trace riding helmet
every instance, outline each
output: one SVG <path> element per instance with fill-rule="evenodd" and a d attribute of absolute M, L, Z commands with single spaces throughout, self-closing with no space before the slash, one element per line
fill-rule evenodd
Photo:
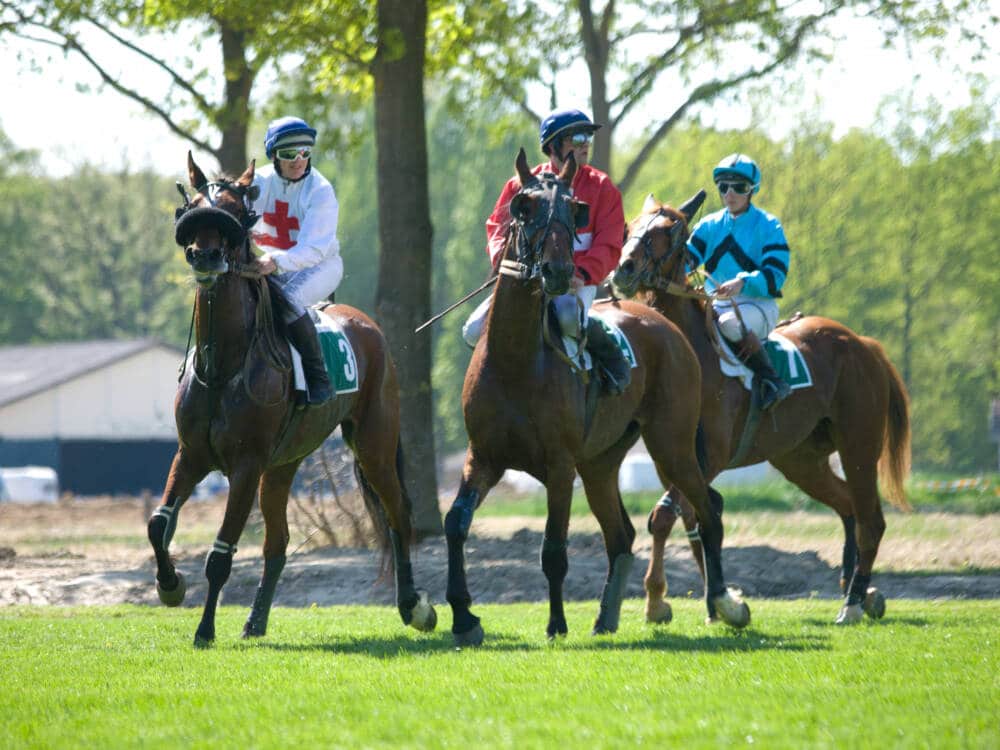
<path fill-rule="evenodd" d="M 287 116 L 276 119 L 269 123 L 265 137 L 265 152 L 268 159 L 273 159 L 275 150 L 280 147 L 291 146 L 313 146 L 315 142 L 317 131 L 300 118 Z"/>
<path fill-rule="evenodd" d="M 602 125 L 594 124 L 588 116 L 578 109 L 560 109 L 552 112 L 541 122 L 539 135 L 541 148 L 544 152 L 547 145 L 559 136 L 571 129 L 578 130 L 588 130 L 592 132 L 601 129 Z"/>
<path fill-rule="evenodd" d="M 733 153 L 723 158 L 713 172 L 713 181 L 717 182 L 727 177 L 736 178 L 750 182 L 752 186 L 752 193 L 758 193 L 761 179 L 761 171 L 755 161 L 747 155 L 739 153 Z"/>

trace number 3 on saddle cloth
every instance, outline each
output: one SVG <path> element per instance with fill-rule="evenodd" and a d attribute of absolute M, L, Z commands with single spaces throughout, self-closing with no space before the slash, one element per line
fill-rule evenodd
<path fill-rule="evenodd" d="M 309 313 L 315 325 L 319 341 L 331 383 L 337 394 L 351 393 L 359 390 L 357 361 L 352 345 L 344 332 L 337 322 L 321 311 L 314 308 L 309 308 Z M 306 385 L 300 354 L 291 345 L 295 390 L 305 393 Z"/>
<path fill-rule="evenodd" d="M 779 333 L 772 331 L 763 345 L 776 372 L 793 390 L 807 388 L 813 385 L 811 373 L 805 359 L 794 343 Z M 724 339 L 717 327 L 716 332 L 720 343 L 729 359 L 720 358 L 720 369 L 724 375 L 738 378 L 749 392 L 752 388 L 753 372 L 739 360 L 726 339 Z"/>

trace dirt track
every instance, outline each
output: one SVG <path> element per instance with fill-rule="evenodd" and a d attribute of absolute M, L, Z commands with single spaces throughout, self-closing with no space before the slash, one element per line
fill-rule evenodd
<path fill-rule="evenodd" d="M 0 505 L 0 604 L 156 604 L 152 556 L 144 540 L 144 509 L 138 501 L 91 501 L 49 506 Z M 945 516 L 920 518 L 935 533 L 884 541 L 874 581 L 888 598 L 1000 598 L 1000 517 Z M 832 515 L 803 513 L 798 521 L 803 528 L 816 526 L 830 531 L 824 538 L 775 539 L 755 527 L 727 535 L 724 563 L 728 581 L 751 598 L 838 597 L 839 524 Z M 538 561 L 542 535 L 539 519 L 476 519 L 467 549 L 470 591 L 477 602 L 544 601 L 548 588 Z M 290 557 L 277 592 L 275 605 L 296 607 L 348 603 L 390 604 L 394 598 L 390 588 L 377 582 L 376 554 L 365 550 L 321 549 L 297 552 Z M 570 565 L 564 592 L 569 601 L 599 597 L 607 565 L 602 541 L 592 518 L 573 520 L 569 549 Z M 196 530 L 201 543 L 172 547 L 189 583 L 186 605 L 200 606 L 204 599 L 203 561 L 222 511 L 220 502 L 191 503 L 182 512 L 181 527 Z M 434 602 L 444 603 L 446 564 L 444 539 L 432 539 L 419 545 L 414 554 L 414 572 L 419 587 L 428 590 Z M 259 545 L 243 541 L 223 596 L 226 603 L 250 605 L 261 569 Z M 668 544 L 666 570 L 671 596 L 700 596 L 701 588 L 690 552 L 678 536 Z M 641 597 L 650 539 L 641 528 L 635 545 L 636 561 L 629 583 L 628 596 Z"/>

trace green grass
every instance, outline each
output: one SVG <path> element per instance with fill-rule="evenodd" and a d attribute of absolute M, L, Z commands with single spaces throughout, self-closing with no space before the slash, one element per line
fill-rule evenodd
<path fill-rule="evenodd" d="M 844 629 L 830 625 L 836 607 L 829 601 L 753 601 L 754 623 L 744 632 L 703 625 L 701 603 L 675 599 L 675 622 L 655 628 L 642 624 L 641 601 L 629 599 L 624 606 L 621 631 L 613 638 L 588 635 L 596 602 L 569 604 L 570 637 L 550 645 L 544 638 L 545 605 L 478 606 L 488 637 L 482 649 L 455 651 L 448 631 L 450 612 L 441 606 L 441 629 L 427 636 L 403 628 L 391 607 L 276 608 L 268 637 L 247 644 L 238 638 L 246 610 L 228 607 L 220 609 L 217 647 L 199 652 L 190 646 L 199 610 L 151 608 L 8 608 L 0 611 L 0 748 L 113 747 L 575 748 L 756 746 L 765 748 L 844 747 L 956 748 L 1000 746 L 999 601 L 891 601 L 886 620 Z"/>
<path fill-rule="evenodd" d="M 987 486 L 982 488 L 952 492 L 933 491 L 925 486 L 932 480 L 950 481 L 961 477 L 954 475 L 917 473 L 907 482 L 907 498 L 915 510 L 978 514 L 1000 513 L 1000 474 L 990 473 L 979 475 Z M 786 511 L 799 510 L 829 512 L 826 506 L 812 499 L 794 485 L 781 477 L 751 485 L 719 487 L 725 499 L 726 510 L 735 512 Z M 489 496 L 477 512 L 477 516 L 544 516 L 546 512 L 545 492 L 539 492 L 518 496 L 497 494 Z M 630 514 L 647 514 L 660 497 L 658 492 L 623 493 L 623 503 Z M 588 515 L 589 511 L 582 489 L 575 490 L 572 512 L 574 516 Z"/>

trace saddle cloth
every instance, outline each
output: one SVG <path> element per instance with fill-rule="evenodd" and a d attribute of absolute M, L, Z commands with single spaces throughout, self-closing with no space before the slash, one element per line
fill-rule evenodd
<path fill-rule="evenodd" d="M 357 361 L 352 345 L 340 325 L 333 319 L 319 310 L 310 307 L 309 312 L 315 325 L 330 380 L 337 394 L 351 393 L 359 390 Z M 306 392 L 306 385 L 300 353 L 290 343 L 296 390 Z"/>
<path fill-rule="evenodd" d="M 773 330 L 763 344 L 777 373 L 793 390 L 807 388 L 813 385 L 812 376 L 804 357 L 793 342 Z M 717 328 L 718 338 L 730 361 L 720 357 L 720 368 L 724 375 L 738 378 L 746 389 L 750 390 L 752 386 L 753 372 L 741 362 Z"/>
<path fill-rule="evenodd" d="M 604 319 L 599 313 L 591 311 L 588 317 L 598 321 L 605 330 L 616 342 L 632 368 L 637 367 L 637 360 L 632 346 L 620 328 Z M 562 341 L 566 355 L 577 364 L 583 370 L 589 371 L 593 368 L 592 356 L 585 348 L 581 353 L 579 343 L 575 337 L 563 336 Z"/>

